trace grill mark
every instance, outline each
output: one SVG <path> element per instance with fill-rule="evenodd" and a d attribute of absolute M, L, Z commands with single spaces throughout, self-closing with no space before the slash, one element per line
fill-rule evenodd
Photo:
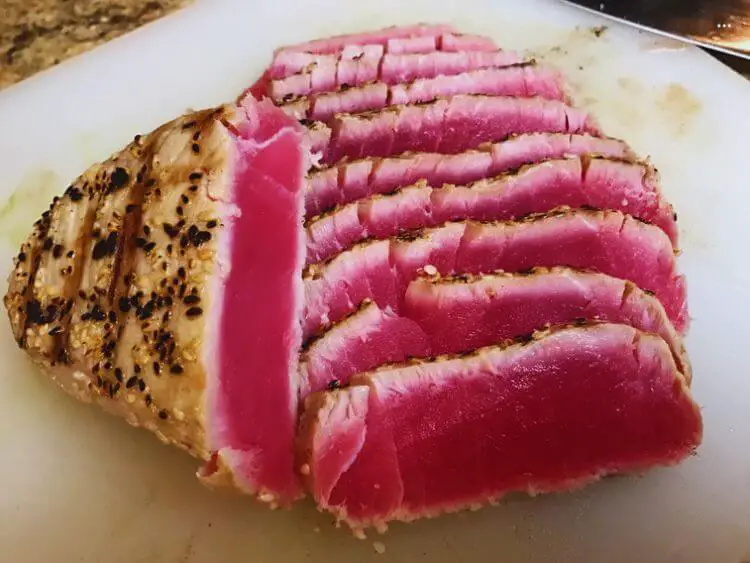
<path fill-rule="evenodd" d="M 145 196 L 145 190 L 144 181 L 134 183 L 131 189 L 131 195 L 127 207 L 135 206 L 132 211 L 126 213 L 118 240 L 118 245 L 115 254 L 113 266 L 113 275 L 108 292 L 108 298 L 111 305 L 124 294 L 116 294 L 122 272 L 127 271 L 135 256 L 136 246 L 130 243 L 142 227 L 142 207 Z"/>
<path fill-rule="evenodd" d="M 123 311 L 119 304 L 120 299 L 128 299 L 134 276 L 130 274 L 134 269 L 134 265 L 138 248 L 134 240 L 143 227 L 143 207 L 145 200 L 146 186 L 145 188 L 146 176 L 145 172 L 139 181 L 134 183 L 129 204 L 137 206 L 125 218 L 115 257 L 114 274 L 109 291 L 109 300 L 116 317 L 115 324 L 119 333 L 125 325 L 130 309 Z M 118 338 L 113 351 L 113 358 L 118 359 L 120 355 L 120 338 Z M 149 162 L 152 156 L 150 153 L 143 161 Z M 129 273 L 125 276 L 123 272 Z"/>
<path fill-rule="evenodd" d="M 26 333 L 30 325 L 27 309 L 33 298 L 33 289 L 35 280 L 41 263 L 42 253 L 42 245 L 43 239 L 47 237 L 51 224 L 51 213 L 58 202 L 54 201 L 49 210 L 47 215 L 41 219 L 36 233 L 32 237 L 37 239 L 35 244 L 30 247 L 28 259 L 31 265 L 26 285 L 20 293 L 22 297 L 23 308 L 20 325 L 22 327 L 19 339 L 19 345 L 22 349 L 26 347 Z"/>
<path fill-rule="evenodd" d="M 88 209 L 74 246 L 75 256 L 75 261 L 73 265 L 73 275 L 67 279 L 64 286 L 63 295 L 66 300 L 71 302 L 71 306 L 60 320 L 61 332 L 55 335 L 54 346 L 54 358 L 62 362 L 70 358 L 69 341 L 70 335 L 69 331 L 73 308 L 72 304 L 75 300 L 81 284 L 85 262 L 91 252 L 91 248 L 95 240 L 90 236 L 97 213 L 102 201 L 101 193 L 93 193 L 89 196 Z"/>

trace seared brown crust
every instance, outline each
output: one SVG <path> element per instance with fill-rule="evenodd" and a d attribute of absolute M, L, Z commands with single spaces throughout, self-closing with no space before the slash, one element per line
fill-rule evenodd
<path fill-rule="evenodd" d="M 43 216 L 17 256 L 4 301 L 17 342 L 56 383 L 80 400 L 97 403 L 135 426 L 145 426 L 165 442 L 174 444 L 205 460 L 211 456 L 205 441 L 204 394 L 207 367 L 202 363 L 206 317 L 211 305 L 207 281 L 214 267 L 215 249 L 231 164 L 231 142 L 227 131 L 234 109 L 223 107 L 187 114 L 134 141 L 106 161 L 91 167 L 66 190 Z"/>

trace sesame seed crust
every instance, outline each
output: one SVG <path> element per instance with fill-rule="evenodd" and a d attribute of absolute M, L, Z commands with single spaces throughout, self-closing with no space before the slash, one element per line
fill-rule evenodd
<path fill-rule="evenodd" d="M 205 327 L 213 304 L 208 290 L 215 267 L 217 240 L 222 229 L 233 151 L 228 125 L 237 118 L 233 106 L 220 107 L 189 113 L 139 137 L 106 161 L 92 166 L 52 203 L 16 256 L 4 302 L 17 342 L 52 380 L 79 400 L 97 404 L 131 424 L 153 431 L 161 441 L 178 446 L 204 461 L 212 456 L 206 441 L 204 405 L 207 367 L 203 364 Z"/>

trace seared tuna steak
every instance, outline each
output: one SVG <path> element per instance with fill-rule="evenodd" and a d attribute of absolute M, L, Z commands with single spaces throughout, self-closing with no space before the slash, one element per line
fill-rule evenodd
<path fill-rule="evenodd" d="M 347 384 L 352 376 L 388 364 L 413 358 L 462 353 L 527 335 L 542 327 L 589 321 L 604 321 L 630 325 L 642 331 L 657 334 L 669 345 L 677 366 L 689 383 L 691 376 L 690 364 L 680 337 L 672 325 L 659 301 L 630 282 L 602 274 L 590 273 L 563 268 L 536 269 L 529 273 L 447 277 L 419 277 L 408 285 L 399 317 L 389 308 L 383 311 L 370 301 L 354 314 L 339 322 L 308 346 L 302 356 L 300 393 L 303 397 L 310 392 Z"/>
<path fill-rule="evenodd" d="M 106 162 L 93 166 L 53 201 L 16 257 L 5 302 L 15 339 L 54 381 L 79 399 L 95 403 L 203 460 L 199 476 L 209 486 L 230 485 L 273 505 L 290 503 L 308 490 L 319 505 L 356 528 L 433 515 L 491 501 L 510 491 L 563 491 L 611 473 L 635 471 L 683 460 L 701 443 L 702 418 L 688 391 L 692 371 L 681 337 L 688 325 L 685 281 L 677 267 L 677 216 L 661 193 L 655 169 L 622 141 L 606 137 L 591 114 L 575 106 L 559 73 L 497 46 L 490 38 L 463 34 L 448 25 L 413 25 L 320 39 L 276 49 L 268 70 L 232 104 L 185 115 L 132 142 Z"/>
<path fill-rule="evenodd" d="M 311 395 L 307 400 L 299 437 L 301 470 L 316 502 L 355 528 L 381 525 L 393 519 L 406 521 L 469 507 L 517 491 L 539 493 L 572 489 L 613 473 L 642 471 L 654 465 L 676 464 L 692 453 L 701 441 L 702 418 L 668 345 L 660 337 L 623 325 L 599 324 L 536 334 L 529 340 L 511 346 L 482 348 L 472 354 L 388 367 L 356 376 L 349 388 Z"/>
<path fill-rule="evenodd" d="M 301 127 L 268 102 L 247 101 L 244 107 L 225 106 L 183 116 L 136 140 L 104 163 L 92 167 L 51 204 L 17 257 L 5 303 L 17 341 L 58 385 L 81 400 L 93 402 L 207 462 L 201 476 L 208 484 L 232 484 L 269 502 L 288 502 L 302 494 L 292 466 L 297 391 L 296 356 L 301 336 L 299 328 L 301 273 L 304 250 L 299 234 L 303 208 L 302 192 L 308 160 Z"/>

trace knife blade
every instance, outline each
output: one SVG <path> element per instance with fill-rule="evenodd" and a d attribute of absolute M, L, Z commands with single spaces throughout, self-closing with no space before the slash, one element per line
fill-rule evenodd
<path fill-rule="evenodd" d="M 664 36 L 694 44 L 708 49 L 750 60 L 750 0 L 560 0 L 565 3 L 599 15 Z"/>

